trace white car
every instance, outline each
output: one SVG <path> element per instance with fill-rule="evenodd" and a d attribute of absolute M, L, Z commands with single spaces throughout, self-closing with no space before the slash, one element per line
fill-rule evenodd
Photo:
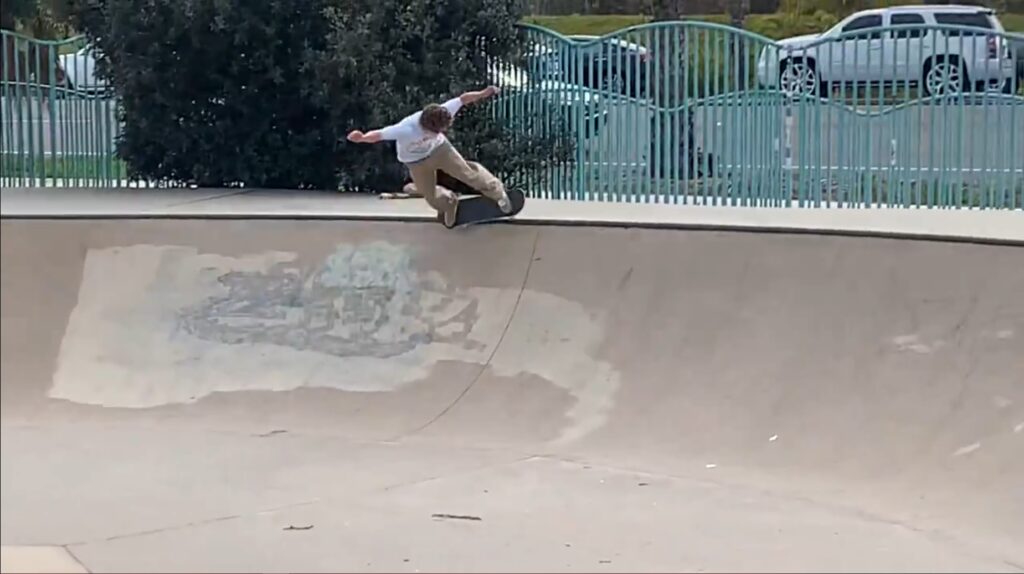
<path fill-rule="evenodd" d="M 640 97 L 645 93 L 646 81 L 650 51 L 644 46 L 618 38 L 604 38 L 592 35 L 569 35 L 568 39 L 585 47 L 580 50 L 579 68 L 572 67 L 572 61 L 576 57 L 569 46 L 559 42 L 547 45 L 534 44 L 528 56 L 536 62 L 530 66 L 549 77 L 559 78 L 610 94 L 624 94 Z M 569 78 L 565 78 L 564 65 L 570 65 Z"/>
<path fill-rule="evenodd" d="M 98 49 L 89 44 L 72 53 L 59 55 L 59 62 L 66 75 L 66 88 L 72 91 L 84 93 L 105 93 L 108 87 L 107 82 L 96 75 L 96 53 Z"/>
<path fill-rule="evenodd" d="M 503 62 L 488 65 L 488 72 L 492 82 L 502 88 L 504 97 L 515 99 L 537 94 L 548 103 L 558 106 L 565 118 L 573 118 L 574 110 L 582 115 L 579 120 L 583 127 L 583 137 L 588 138 L 595 136 L 607 121 L 608 111 L 602 107 L 601 96 L 594 90 L 549 79 L 539 79 L 531 81 L 529 74 L 523 68 Z M 520 104 L 526 107 L 533 105 L 525 101 Z M 526 114 L 536 110 L 523 109 Z"/>
<path fill-rule="evenodd" d="M 829 84 L 922 85 L 927 95 L 941 95 L 975 90 L 1008 89 L 1014 78 L 1014 62 L 1009 43 L 998 34 L 1005 30 L 992 10 L 982 7 L 958 5 L 913 5 L 867 10 L 855 13 L 824 33 L 789 38 L 761 50 L 757 66 L 757 75 L 760 85 L 777 87 L 789 94 L 827 94 Z M 934 25 L 957 26 L 957 30 L 925 27 Z"/>

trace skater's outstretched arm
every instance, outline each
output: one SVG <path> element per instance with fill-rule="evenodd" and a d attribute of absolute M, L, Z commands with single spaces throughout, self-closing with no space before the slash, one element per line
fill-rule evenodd
<path fill-rule="evenodd" d="M 371 131 L 365 133 L 359 130 L 353 130 L 347 135 L 347 139 L 354 143 L 375 143 L 386 140 L 394 140 L 410 129 L 404 120 L 402 123 Z M 495 86 L 490 86 L 482 90 L 466 92 L 456 98 L 453 98 L 443 105 L 453 117 L 461 106 L 471 104 L 498 94 L 501 90 Z"/>
<path fill-rule="evenodd" d="M 384 139 L 383 130 L 374 130 L 365 133 L 359 130 L 352 130 L 347 136 L 348 140 L 354 143 L 376 143 L 381 141 Z"/>
<path fill-rule="evenodd" d="M 472 104 L 476 102 L 493 96 L 499 93 L 500 89 L 495 86 L 490 86 L 482 90 L 463 93 L 459 98 L 462 104 L 465 105 Z"/>

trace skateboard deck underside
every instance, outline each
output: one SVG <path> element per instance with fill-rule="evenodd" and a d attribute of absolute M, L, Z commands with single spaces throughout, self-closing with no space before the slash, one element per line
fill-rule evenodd
<path fill-rule="evenodd" d="M 474 195 L 460 196 L 456 214 L 456 221 L 454 227 L 489 222 L 509 218 L 519 213 L 525 205 L 525 197 L 520 190 L 511 188 L 506 190 L 512 205 L 512 211 L 508 215 L 502 212 L 495 201 L 481 195 Z M 442 220 L 442 216 L 438 215 L 439 220 Z"/>

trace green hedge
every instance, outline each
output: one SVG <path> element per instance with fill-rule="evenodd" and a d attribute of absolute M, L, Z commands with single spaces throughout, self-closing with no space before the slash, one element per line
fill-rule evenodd
<path fill-rule="evenodd" d="M 77 22 L 100 51 L 99 72 L 119 94 L 119 119 L 124 125 L 116 146 L 133 179 L 162 180 L 208 186 L 396 190 L 407 178 L 391 143 L 364 145 L 347 143 L 348 130 L 381 128 L 426 105 L 490 83 L 486 59 L 511 59 L 524 48 L 518 0 L 81 0 Z M 569 157 L 559 151 L 572 134 L 537 133 L 533 126 L 509 126 L 485 104 L 461 113 L 452 136 L 468 157 L 481 161 L 503 176 L 512 177 L 537 161 Z"/>

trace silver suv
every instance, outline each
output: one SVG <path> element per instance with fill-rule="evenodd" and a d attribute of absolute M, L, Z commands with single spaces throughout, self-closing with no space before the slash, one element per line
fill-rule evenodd
<path fill-rule="evenodd" d="M 921 85 L 927 95 L 940 95 L 978 90 L 1012 90 L 1015 69 L 1010 44 L 1000 34 L 1005 30 L 992 10 L 982 7 L 958 5 L 913 5 L 867 10 L 855 13 L 824 33 L 789 38 L 762 49 L 758 60 L 757 74 L 760 85 L 778 87 L 788 93 L 811 94 L 827 94 L 830 84 L 870 84 Z M 935 25 L 958 27 L 954 29 L 928 28 Z"/>

